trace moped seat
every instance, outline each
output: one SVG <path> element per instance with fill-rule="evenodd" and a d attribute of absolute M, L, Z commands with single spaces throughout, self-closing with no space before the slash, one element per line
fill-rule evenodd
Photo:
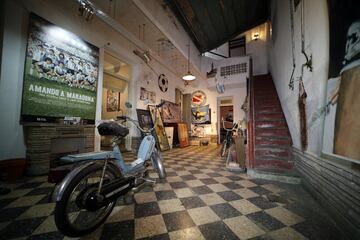
<path fill-rule="evenodd" d="M 104 122 L 100 124 L 97 128 L 98 128 L 98 131 L 101 136 L 108 136 L 108 135 L 120 137 L 124 137 L 129 134 L 129 129 L 122 125 L 114 121 L 110 122 Z"/>

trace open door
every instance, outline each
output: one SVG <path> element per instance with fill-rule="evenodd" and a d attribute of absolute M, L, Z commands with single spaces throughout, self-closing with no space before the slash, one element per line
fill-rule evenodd
<path fill-rule="evenodd" d="M 102 120 L 107 120 L 114 119 L 118 116 L 127 114 L 127 108 L 125 107 L 125 103 L 128 99 L 128 88 L 130 77 L 130 66 L 126 63 L 114 56 L 106 52 L 105 51 L 104 60 L 103 85 L 102 94 Z M 111 136 L 101 136 L 101 149 L 108 150 L 106 149 L 111 149 Z M 125 150 L 125 139 L 121 141 L 119 146 L 121 150 Z"/>

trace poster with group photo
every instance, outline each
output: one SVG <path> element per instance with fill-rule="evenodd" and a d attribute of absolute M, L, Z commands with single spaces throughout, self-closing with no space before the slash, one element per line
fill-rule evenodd
<path fill-rule="evenodd" d="M 338 156 L 354 160 L 360 160 L 360 97 L 359 91 L 360 84 L 360 1 L 356 0 L 328 0 L 329 7 L 330 41 L 329 78 L 327 84 L 327 108 L 324 129 L 323 152 L 329 154 Z"/>
<path fill-rule="evenodd" d="M 34 14 L 30 14 L 24 75 L 22 106 L 21 116 L 66 117 L 64 116 L 78 117 L 91 120 L 95 120 L 96 104 L 96 97 L 98 77 L 99 55 L 99 49 L 83 40 L 76 35 L 64 29 L 54 25 L 40 17 Z"/>

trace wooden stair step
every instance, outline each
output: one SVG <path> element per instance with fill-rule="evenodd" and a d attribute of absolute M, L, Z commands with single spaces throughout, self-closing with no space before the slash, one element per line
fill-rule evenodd
<path fill-rule="evenodd" d="M 288 130 L 289 129 L 256 129 L 255 134 L 257 136 L 287 136 L 289 135 Z"/>
<path fill-rule="evenodd" d="M 293 169 L 294 165 L 294 161 L 288 160 L 290 161 L 287 161 L 276 159 L 271 160 L 267 159 L 255 159 L 254 162 L 254 164 L 256 168 L 273 169 L 289 169 L 287 170 Z"/>
<path fill-rule="evenodd" d="M 291 154 L 289 149 L 288 148 L 272 147 L 261 147 L 255 146 L 255 153 L 257 157 L 261 158 L 262 156 L 271 157 L 277 157 L 286 158 L 290 157 Z"/>
<path fill-rule="evenodd" d="M 282 120 L 278 121 L 255 121 L 255 127 L 258 128 L 287 128 L 287 126 L 286 121 Z"/>

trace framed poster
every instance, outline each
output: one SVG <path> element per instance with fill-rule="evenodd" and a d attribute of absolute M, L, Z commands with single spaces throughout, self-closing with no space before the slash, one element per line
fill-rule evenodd
<path fill-rule="evenodd" d="M 156 100 L 156 93 L 148 90 L 145 88 L 141 87 L 140 90 L 140 100 L 145 101 L 149 101 L 149 103 L 154 104 L 155 104 Z"/>
<path fill-rule="evenodd" d="M 191 110 L 192 123 L 195 124 L 211 124 L 211 111 L 208 104 L 205 106 L 200 106 L 192 107 Z"/>
<path fill-rule="evenodd" d="M 153 125 L 152 118 L 149 110 L 137 109 L 136 109 L 138 121 L 141 128 L 146 129 L 144 128 L 149 129 L 153 127 Z"/>
<path fill-rule="evenodd" d="M 160 113 L 160 112 L 157 108 L 153 106 L 149 106 L 149 108 L 153 123 L 156 123 L 155 130 L 158 141 L 160 150 L 163 151 L 169 150 L 170 148 L 168 141 L 168 140 L 165 129 L 163 123 Z"/>
<path fill-rule="evenodd" d="M 107 112 L 115 112 L 120 110 L 120 93 L 121 92 L 117 91 L 111 89 L 108 89 L 107 92 L 107 99 L 106 106 Z"/>
<path fill-rule="evenodd" d="M 327 96 L 326 113 L 324 123 L 323 150 L 325 154 L 347 159 L 353 161 L 360 162 L 360 101 L 360 95 L 358 92 L 360 88 L 360 14 L 360 2 L 356 0 L 328 0 L 329 7 L 330 37 L 330 47 L 329 51 L 330 55 L 329 64 L 329 78 L 327 82 Z"/>
<path fill-rule="evenodd" d="M 161 111 L 164 124 L 165 123 L 177 123 L 181 121 L 181 110 L 180 106 L 174 103 L 164 100 L 161 101 L 166 103 L 161 107 Z"/>
<path fill-rule="evenodd" d="M 22 98 L 21 121 L 47 121 L 47 118 L 61 118 L 67 116 L 91 120 L 95 120 L 99 57 L 99 49 L 85 41 L 76 35 L 64 29 L 59 27 L 32 13 L 29 18 L 29 31 L 27 40 L 27 44 L 24 73 L 23 92 Z"/>
<path fill-rule="evenodd" d="M 181 148 L 189 146 L 189 142 L 188 131 L 186 123 L 178 123 L 178 135 L 180 146 Z"/>

